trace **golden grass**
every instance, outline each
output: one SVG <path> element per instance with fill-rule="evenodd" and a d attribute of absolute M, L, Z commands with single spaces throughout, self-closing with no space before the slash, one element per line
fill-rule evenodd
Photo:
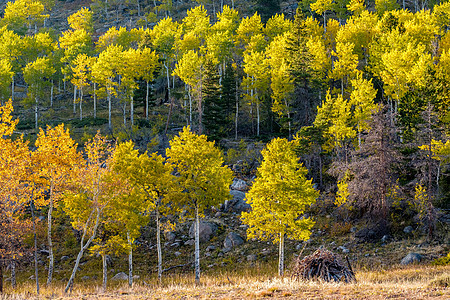
<path fill-rule="evenodd" d="M 71 295 L 63 295 L 63 286 L 61 282 L 56 283 L 50 287 L 42 287 L 39 299 L 201 299 L 265 299 L 269 298 L 280 299 L 450 299 L 450 292 L 448 286 L 450 275 L 450 266 L 413 266 L 409 267 L 396 267 L 390 270 L 368 271 L 357 272 L 357 283 L 350 284 L 309 281 L 305 282 L 292 280 L 288 276 L 283 278 L 264 275 L 223 273 L 216 275 L 206 275 L 202 277 L 200 285 L 196 286 L 192 275 L 173 275 L 164 279 L 160 286 L 154 278 L 138 280 L 133 288 L 129 288 L 126 283 L 116 284 L 111 284 L 105 293 L 101 290 L 100 282 L 87 283 L 77 282 Z M 6 293 L 1 299 L 37 299 L 34 285 L 30 282 L 19 285 L 16 291 L 12 291 L 10 287 L 6 286 Z"/>

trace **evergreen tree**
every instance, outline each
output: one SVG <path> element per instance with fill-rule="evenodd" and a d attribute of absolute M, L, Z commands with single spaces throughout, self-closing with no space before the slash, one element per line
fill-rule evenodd
<path fill-rule="evenodd" d="M 215 65 L 211 61 L 207 61 L 205 65 L 205 69 L 203 85 L 204 115 L 203 120 L 203 124 L 209 137 L 214 140 L 224 136 L 226 120 L 226 116 L 224 104 L 221 98 L 220 91 L 219 76 Z"/>
<path fill-rule="evenodd" d="M 231 125 L 233 122 L 233 115 L 237 121 L 237 115 L 236 108 L 238 105 L 236 95 L 236 75 L 233 67 L 231 61 L 226 64 L 224 75 L 222 79 L 221 92 L 221 101 L 225 110 L 226 115 L 225 126 L 225 132 L 230 135 L 231 131 Z M 237 131 L 237 122 L 235 125 Z"/>
<path fill-rule="evenodd" d="M 280 1 L 278 0 L 256 0 L 258 13 L 261 15 L 263 22 L 265 22 L 273 15 L 274 15 L 280 11 Z"/>

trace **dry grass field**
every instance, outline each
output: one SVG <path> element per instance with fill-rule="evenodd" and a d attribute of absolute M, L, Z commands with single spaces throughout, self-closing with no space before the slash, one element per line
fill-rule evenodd
<path fill-rule="evenodd" d="M 7 286 L 6 293 L 1 299 L 123 299 L 261 299 L 265 298 L 286 299 L 450 299 L 450 266 L 428 266 L 418 265 L 406 267 L 394 267 L 388 270 L 368 271 L 358 271 L 356 275 L 358 282 L 351 284 L 310 281 L 306 282 L 292 280 L 288 277 L 282 278 L 265 275 L 257 276 L 253 274 L 233 275 L 220 274 L 213 276 L 209 275 L 203 276 L 201 285 L 195 287 L 192 277 L 187 275 L 174 275 L 170 277 L 166 277 L 161 285 L 156 284 L 155 280 L 147 279 L 138 280 L 131 290 L 127 284 L 111 285 L 105 293 L 101 289 L 100 282 L 78 282 L 70 295 L 63 295 L 63 284 L 56 284 L 50 288 L 42 287 L 40 297 L 38 298 L 35 293 L 35 287 L 31 283 L 22 285 L 13 291 Z"/>

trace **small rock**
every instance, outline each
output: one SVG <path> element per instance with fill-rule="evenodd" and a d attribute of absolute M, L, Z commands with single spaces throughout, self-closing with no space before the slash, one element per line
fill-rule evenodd
<path fill-rule="evenodd" d="M 195 245 L 193 244 L 195 243 L 194 239 L 193 239 L 186 241 L 184 244 L 184 245 L 189 246 Z"/>
<path fill-rule="evenodd" d="M 211 253 L 210 252 L 206 252 L 205 255 L 206 257 L 210 257 L 211 255 Z"/>
<path fill-rule="evenodd" d="M 413 228 L 412 226 L 406 226 L 403 230 L 404 233 L 408 234 L 412 233 L 414 229 Z"/>
<path fill-rule="evenodd" d="M 181 252 L 177 251 L 173 253 L 175 254 L 174 255 L 177 257 L 181 255 Z"/>
<path fill-rule="evenodd" d="M 117 280 L 115 281 L 122 280 L 128 280 L 128 275 L 123 272 L 119 272 L 121 273 L 117 273 L 113 278 L 112 276 L 111 280 Z"/>
<path fill-rule="evenodd" d="M 244 243 L 244 239 L 236 233 L 234 232 L 230 232 L 225 239 L 224 244 L 224 248 L 232 248 L 240 245 Z"/>
<path fill-rule="evenodd" d="M 217 247 L 213 245 L 209 245 L 206 249 L 207 252 L 212 251 L 214 251 L 216 248 Z"/>
<path fill-rule="evenodd" d="M 176 243 L 173 243 L 169 246 L 172 247 L 179 247 L 182 245 L 178 242 L 174 242 Z"/>
<path fill-rule="evenodd" d="M 215 217 L 218 218 L 222 216 L 222 212 L 218 211 L 217 213 L 216 211 Z M 222 206 L 221 209 L 223 210 Z"/>
<path fill-rule="evenodd" d="M 257 259 L 257 255 L 253 254 L 249 254 L 251 255 L 247 255 L 247 261 L 252 262 L 256 261 Z"/>
<path fill-rule="evenodd" d="M 351 233 L 355 233 L 357 231 L 357 227 L 352 227 L 350 230 Z"/>
<path fill-rule="evenodd" d="M 262 249 L 264 250 L 260 253 L 263 255 L 269 255 L 271 253 L 270 249 Z"/>
<path fill-rule="evenodd" d="M 223 208 L 223 211 L 227 212 L 240 213 L 244 211 L 248 211 L 252 208 L 251 207 L 245 200 L 245 193 L 241 191 L 235 190 L 230 190 L 230 194 L 232 195 L 232 199 L 230 200 L 225 201 Z"/>
<path fill-rule="evenodd" d="M 62 256 L 60 260 L 62 262 L 67 261 L 69 258 L 69 256 Z"/>
<path fill-rule="evenodd" d="M 371 255 L 368 253 L 363 256 L 368 257 Z"/>
<path fill-rule="evenodd" d="M 167 240 L 169 243 L 174 241 L 176 238 L 176 237 L 175 233 L 171 232 L 167 232 L 165 235 L 166 242 Z"/>
<path fill-rule="evenodd" d="M 202 221 L 200 221 L 199 226 L 199 236 L 200 242 L 205 242 L 210 240 L 212 236 L 216 233 L 217 229 L 217 225 L 213 223 Z M 193 222 L 189 230 L 189 234 L 190 238 L 194 238 L 195 234 L 195 222 Z"/>
<path fill-rule="evenodd" d="M 231 251 L 231 248 L 226 248 L 222 249 L 223 254 L 224 253 L 227 253 Z"/>
<path fill-rule="evenodd" d="M 236 178 L 235 179 L 234 177 L 233 182 L 229 188 L 233 190 L 244 191 L 248 189 L 248 185 L 247 184 L 244 180 Z"/>
<path fill-rule="evenodd" d="M 402 259 L 400 263 L 400 264 L 404 265 L 408 265 L 413 263 L 417 263 L 421 261 L 423 258 L 423 256 L 417 253 L 410 253 Z"/>
<path fill-rule="evenodd" d="M 350 250 L 342 246 L 339 246 L 338 249 L 339 249 L 344 253 L 349 253 L 350 251 Z"/>
<path fill-rule="evenodd" d="M 32 275 L 27 279 L 34 280 L 35 279 L 34 275 Z"/>
<path fill-rule="evenodd" d="M 136 280 L 140 278 L 140 276 L 139 275 L 135 275 L 132 277 L 134 281 L 135 280 Z"/>
<path fill-rule="evenodd" d="M 42 250 L 40 250 L 40 254 L 43 255 L 47 255 L 48 256 L 49 255 L 49 251 L 44 249 Z"/>
<path fill-rule="evenodd" d="M 381 242 L 384 243 L 385 243 L 390 240 L 390 236 L 389 235 L 385 235 L 381 238 Z"/>
<path fill-rule="evenodd" d="M 301 250 L 303 245 L 300 243 L 301 244 L 297 244 L 295 248 L 296 248 L 297 251 Z"/>
<path fill-rule="evenodd" d="M 88 280 L 91 278 L 88 276 L 84 276 L 83 275 L 82 280 Z"/>

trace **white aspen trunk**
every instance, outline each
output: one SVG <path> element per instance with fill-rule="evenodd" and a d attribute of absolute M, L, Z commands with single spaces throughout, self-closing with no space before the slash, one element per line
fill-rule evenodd
<path fill-rule="evenodd" d="M 279 276 L 283 276 L 284 274 L 284 233 L 280 233 L 279 248 L 279 257 L 278 270 Z"/>
<path fill-rule="evenodd" d="M 11 269 L 11 285 L 14 290 L 16 287 L 16 273 L 15 264 L 15 260 L 12 260 L 10 265 Z"/>
<path fill-rule="evenodd" d="M 34 203 L 33 199 L 31 199 L 31 203 L 30 207 L 31 207 L 32 220 L 33 228 L 34 248 L 34 259 L 35 271 L 36 291 L 37 295 L 41 294 L 40 293 L 39 286 L 38 268 L 37 249 L 37 240 L 36 225 L 34 211 Z"/>
<path fill-rule="evenodd" d="M 75 116 L 76 112 L 76 100 L 77 92 L 77 88 L 78 87 L 74 86 L 74 90 L 73 101 L 73 113 Z"/>
<path fill-rule="evenodd" d="M 79 105 L 80 115 L 80 120 L 82 120 L 83 116 L 82 107 L 83 93 L 82 86 L 80 89 L 80 101 Z"/>
<path fill-rule="evenodd" d="M 100 216 L 100 212 L 99 208 L 95 208 L 96 215 L 96 219 L 95 224 L 92 230 L 92 235 L 84 245 L 84 240 L 86 236 L 88 228 L 90 224 L 91 218 L 94 212 L 95 211 L 92 211 L 84 226 L 83 233 L 81 240 L 80 250 L 77 256 L 77 258 L 70 278 L 65 288 L 64 293 L 66 293 L 70 290 L 72 290 L 73 285 L 75 276 L 79 265 L 79 263 L 85 251 L 87 250 L 91 243 L 94 239 L 95 238 L 99 223 Z"/>
<path fill-rule="evenodd" d="M 146 107 L 145 105 L 146 109 L 146 120 L 148 120 L 149 113 L 148 109 L 149 111 L 149 83 L 147 80 L 146 91 Z"/>
<path fill-rule="evenodd" d="M 195 207 L 196 220 L 195 227 L 195 256 L 194 260 L 195 276 L 195 282 L 197 285 L 200 284 L 200 255 L 199 236 L 199 216 L 198 205 L 196 202 Z"/>
<path fill-rule="evenodd" d="M 126 102 L 124 102 L 123 107 L 123 122 L 125 126 L 127 122 L 126 121 Z"/>
<path fill-rule="evenodd" d="M 54 264 L 53 247 L 51 233 L 52 235 L 52 221 L 53 201 L 53 181 L 52 179 L 50 186 L 50 197 L 48 215 L 48 235 L 47 240 L 48 238 L 49 254 L 49 261 L 48 272 L 47 285 L 50 285 L 52 281 L 52 277 Z"/>
<path fill-rule="evenodd" d="M 131 126 L 134 126 L 134 105 L 133 96 L 131 96 L 130 109 L 130 118 Z"/>
<path fill-rule="evenodd" d="M 64 75 L 63 84 L 63 89 L 65 93 L 66 91 L 66 74 Z"/>
<path fill-rule="evenodd" d="M 94 119 L 96 119 L 96 109 L 97 111 L 96 106 L 96 85 L 95 81 L 93 85 L 94 87 L 94 93 L 93 97 L 95 98 L 93 100 L 94 104 L 93 102 L 94 108 L 93 106 L 94 114 Z"/>
<path fill-rule="evenodd" d="M 158 207 L 157 206 L 156 212 L 156 216 L 157 236 L 157 246 L 158 266 L 158 279 L 160 284 L 161 284 L 162 274 L 162 260 L 161 241 L 161 237 L 160 230 L 161 232 L 160 223 L 160 219 Z"/>
<path fill-rule="evenodd" d="M 223 14 L 223 10 L 224 2 L 225 1 L 221 0 L 221 11 Z"/>
<path fill-rule="evenodd" d="M 261 135 L 260 134 L 260 106 L 259 99 L 257 99 L 256 107 L 257 113 L 257 136 Z"/>
<path fill-rule="evenodd" d="M 58 93 L 61 93 L 61 80 L 58 80 Z"/>
<path fill-rule="evenodd" d="M 127 232 L 127 239 L 129 248 L 128 261 L 128 270 L 129 268 L 128 281 L 129 287 L 131 288 L 133 284 L 133 271 L 132 254 L 133 256 L 132 247 L 132 241 L 130 237 L 129 232 Z"/>
<path fill-rule="evenodd" d="M 51 86 L 50 99 L 50 106 L 53 107 L 53 99 L 54 83 L 52 78 L 51 82 Z"/>
<path fill-rule="evenodd" d="M 36 94 L 35 99 L 35 128 L 37 134 L 38 131 L 38 98 Z"/>
<path fill-rule="evenodd" d="M 11 98 L 13 102 L 14 100 L 14 89 L 15 85 L 14 76 L 12 77 L 11 92 Z"/>
<path fill-rule="evenodd" d="M 140 0 L 137 0 L 137 8 L 138 12 L 138 16 L 139 18 L 141 14 L 140 13 Z"/>
<path fill-rule="evenodd" d="M 234 9 L 234 0 L 232 0 L 232 9 Z"/>
<path fill-rule="evenodd" d="M 107 267 L 106 254 L 102 254 L 102 262 L 103 268 L 102 272 L 103 276 L 102 285 L 103 292 L 106 292 L 107 286 Z"/>
<path fill-rule="evenodd" d="M 112 130 L 111 113 L 111 98 L 110 85 L 108 85 L 107 97 L 108 99 L 108 127 L 110 131 Z"/>

